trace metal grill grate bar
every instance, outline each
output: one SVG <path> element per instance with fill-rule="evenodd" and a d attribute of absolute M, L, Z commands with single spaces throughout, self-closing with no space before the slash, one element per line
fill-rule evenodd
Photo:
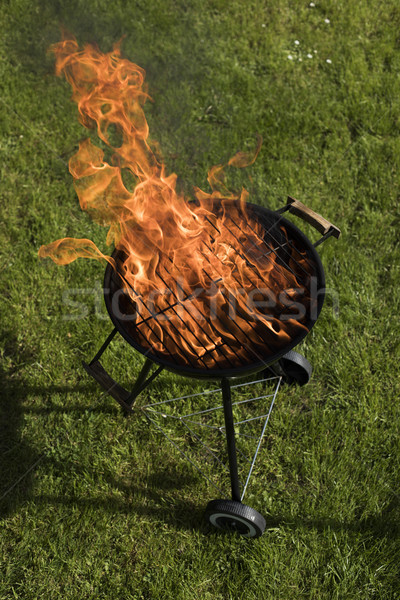
<path fill-rule="evenodd" d="M 259 240 L 265 244 L 267 248 L 275 254 L 277 258 L 282 260 L 284 262 L 286 269 L 290 271 L 295 278 L 301 277 L 295 273 L 291 268 L 278 254 L 275 248 L 270 248 L 263 238 L 262 238 L 252 230 Z M 276 261 L 273 266 L 278 269 L 282 276 L 289 282 L 288 278 L 284 271 L 282 271 L 281 267 Z M 225 227 L 235 238 L 242 247 L 248 252 L 248 249 L 235 235 L 229 227 Z M 230 215 L 229 217 L 233 224 L 241 231 L 242 231 Z M 281 245 L 275 238 L 274 240 L 278 245 L 279 249 L 283 248 Z M 287 252 L 285 248 L 283 250 Z"/>
<path fill-rule="evenodd" d="M 253 322 L 249 321 L 248 320 L 249 325 L 253 328 L 253 331 L 262 342 L 265 343 L 265 342 L 261 335 L 254 329 L 254 325 Z M 232 272 L 232 274 L 236 282 L 240 284 L 241 283 L 236 277 Z M 252 283 L 248 276 L 246 274 L 246 277 L 250 283 Z M 223 264 L 221 259 L 218 257 L 217 257 L 219 261 Z M 207 248 L 211 251 L 211 249 L 205 244 Z M 243 315 L 239 315 L 242 316 L 243 318 Z"/>
<path fill-rule="evenodd" d="M 271 237 L 274 242 L 278 244 L 279 249 L 281 249 L 287 254 L 288 254 L 290 259 L 294 261 L 301 270 L 302 270 L 308 278 L 309 274 L 304 268 L 290 253 L 284 246 L 289 245 L 294 251 L 298 252 L 298 250 L 293 246 L 288 239 L 285 244 L 281 244 L 270 231 L 275 227 L 276 227 L 277 223 L 274 223 L 268 230 L 266 233 Z M 255 232 L 250 223 L 246 223 L 249 228 L 254 234 L 258 236 L 261 242 L 262 241 L 268 249 L 269 247 L 267 243 L 264 238 L 262 238 Z M 283 259 L 282 257 L 279 257 L 284 263 L 287 268 L 294 274 L 287 263 Z M 241 229 L 232 218 L 230 214 L 229 216 L 230 219 L 239 230 Z M 312 266 L 306 257 L 304 258 L 310 266 Z M 276 248 L 271 251 L 276 252 Z"/>
<path fill-rule="evenodd" d="M 174 355 L 168 348 L 161 339 L 158 334 L 154 331 L 150 325 L 147 325 L 152 332 L 157 338 L 160 344 L 165 348 L 175 364 L 179 364 Z M 133 292 L 138 300 L 144 305 L 147 311 L 147 308 L 142 298 L 137 293 L 131 285 L 126 280 L 121 273 L 118 273 L 121 278 L 124 282 Z M 140 329 L 138 326 L 136 329 L 141 336 L 142 336 L 146 343 L 148 343 L 148 339 Z M 192 367 L 194 366 L 188 357 L 186 358 Z"/>
<path fill-rule="evenodd" d="M 214 345 L 214 346 L 211 350 L 207 349 L 195 333 L 191 331 L 192 334 L 203 348 L 206 354 L 210 354 L 216 349 L 214 341 L 210 337 L 204 329 L 199 323 L 199 322 L 195 320 L 193 316 L 187 308 L 183 303 L 179 303 L 185 310 L 191 319 L 195 321 L 198 326 L 202 329 L 203 332 L 209 339 Z M 164 280 L 160 274 L 157 274 L 175 298 L 177 298 L 176 294 L 171 290 Z M 187 325 L 180 315 L 176 312 L 175 308 L 173 308 L 174 313 L 179 317 L 183 324 L 185 329 L 187 329 Z M 223 350 L 224 357 L 227 359 L 231 366 L 235 366 L 233 364 L 225 354 Z M 178 332 L 178 334 L 182 336 L 182 333 L 177 330 L 174 325 L 174 329 Z M 216 364 L 219 365 L 215 358 L 211 356 Z M 201 357 L 198 358 L 205 364 Z M 202 313 L 199 311 L 200 315 Z"/>
<path fill-rule="evenodd" d="M 276 252 L 276 249 L 269 247 L 263 238 L 262 238 L 249 226 L 250 228 L 260 241 L 266 245 L 269 251 L 262 256 L 268 256 L 272 253 L 275 253 L 278 258 L 279 258 Z M 231 234 L 247 252 L 254 244 L 248 246 L 248 248 L 244 246 L 242 242 L 235 235 L 230 228 L 229 228 L 224 224 L 225 229 Z M 274 267 L 279 267 L 279 271 L 284 278 L 290 283 L 288 279 L 286 274 L 281 270 L 280 265 L 274 262 Z M 249 262 L 246 256 L 242 254 L 235 248 L 231 247 L 247 262 Z M 220 231 L 206 216 L 206 219 L 219 234 L 221 235 Z M 262 280 L 262 276 L 257 266 L 251 263 L 252 267 L 256 269 Z M 240 228 L 235 222 L 229 214 L 229 217 L 236 227 L 241 231 L 243 231 Z M 296 275 L 289 266 L 287 266 L 288 270 L 296 277 Z M 274 238 L 273 238 L 280 248 L 284 247 Z M 274 279 L 275 283 L 279 283 Z M 246 222 L 247 226 L 249 224 Z"/>

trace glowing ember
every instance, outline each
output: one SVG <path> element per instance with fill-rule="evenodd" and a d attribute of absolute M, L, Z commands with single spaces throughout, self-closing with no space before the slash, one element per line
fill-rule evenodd
<path fill-rule="evenodd" d="M 71 158 L 70 165 L 81 207 L 99 224 L 108 227 L 107 244 L 118 248 L 123 259 L 118 263 L 118 272 L 122 275 L 124 293 L 129 297 L 139 343 L 153 351 L 178 356 L 200 366 L 213 366 L 219 357 L 230 362 L 248 355 L 249 338 L 255 355 L 270 353 L 289 343 L 294 335 L 305 328 L 289 306 L 298 300 L 307 303 L 297 277 L 304 257 L 295 249 L 288 269 L 279 261 L 272 242 L 265 240 L 265 230 L 246 207 L 247 191 L 235 196 L 225 187 L 223 165 L 210 169 L 208 180 L 213 191 L 209 194 L 195 188 L 196 201 L 190 202 L 176 191 L 176 174 L 168 175 L 150 147 L 147 124 L 142 107 L 148 97 L 144 87 L 144 70 L 120 56 L 119 46 L 106 55 L 88 44 L 81 52 L 75 40 L 65 40 L 54 46 L 57 74 L 64 74 L 71 85 L 84 127 L 97 127 L 98 137 L 114 152 L 109 162 L 104 160 L 104 152 L 89 140 L 82 142 L 76 155 Z M 80 257 L 113 260 L 101 252 L 91 240 L 66 238 L 40 248 L 39 256 L 52 258 L 57 264 L 66 264 Z M 230 166 L 243 167 L 254 161 L 260 148 L 261 140 L 254 154 L 237 153 L 229 162 Z M 128 170 L 137 183 L 132 191 L 128 190 L 122 178 L 122 170 Z M 140 325 L 151 317 L 156 317 L 153 324 L 144 337 Z M 113 146 L 111 139 L 116 129 L 122 141 L 118 147 Z M 184 337 L 179 333 L 183 320 L 187 321 Z M 218 350 L 228 342 L 231 350 Z M 234 298 L 235 314 L 231 315 Z"/>

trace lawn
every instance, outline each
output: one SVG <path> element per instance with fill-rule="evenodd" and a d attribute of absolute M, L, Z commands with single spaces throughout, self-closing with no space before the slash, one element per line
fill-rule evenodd
<path fill-rule="evenodd" d="M 399 299 L 400 105 L 400 7 L 397 0 L 317 0 L 315 4 L 296 0 L 138 0 L 134 2 L 19 0 L 3 2 L 0 12 L 0 181 L 2 218 L 0 225 L 1 378 L 0 427 L 0 599 L 170 599 L 195 600 L 283 599 L 394 599 L 400 597 Z M 117 403 L 89 378 L 80 363 L 91 358 L 112 328 L 100 298 L 104 267 L 96 261 L 79 260 L 63 268 L 37 257 L 39 246 L 65 236 L 90 238 L 106 253 L 105 231 L 80 210 L 67 162 L 88 133 L 79 123 L 68 83 L 54 75 L 54 58 L 46 50 L 61 38 L 61 25 L 82 43 L 96 43 L 104 53 L 122 38 L 122 55 L 144 68 L 151 101 L 144 105 L 152 139 L 158 142 L 169 173 L 178 173 L 180 189 L 189 194 L 194 185 L 208 191 L 207 172 L 212 165 L 226 161 L 239 150 L 253 148 L 258 133 L 265 141 L 254 165 L 229 173 L 232 188 L 246 187 L 253 202 L 277 210 L 291 194 L 342 229 L 340 240 L 329 239 L 319 248 L 329 290 L 320 318 L 299 349 L 313 365 L 313 377 L 306 387 L 281 387 L 246 500 L 267 518 L 265 535 L 253 541 L 212 530 L 201 518 L 207 502 L 216 496 L 212 486 L 141 416 L 124 417 Z M 119 381 L 129 386 L 144 359 L 119 340 L 109 349 L 105 362 Z M 153 402 L 202 390 L 202 384 L 164 371 L 140 401 Z M 293 218 L 315 240 L 319 235 Z"/>

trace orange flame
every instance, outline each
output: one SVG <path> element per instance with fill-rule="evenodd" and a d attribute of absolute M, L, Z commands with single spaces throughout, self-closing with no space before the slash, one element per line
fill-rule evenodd
<path fill-rule="evenodd" d="M 79 50 L 76 40 L 69 39 L 54 45 L 57 75 L 63 74 L 71 85 L 82 123 L 86 127 L 96 127 L 98 136 L 114 153 L 107 163 L 103 151 L 88 140 L 82 142 L 69 164 L 81 206 L 98 224 L 109 227 L 106 243 L 117 247 L 124 258 L 118 267 L 124 281 L 123 287 L 136 311 L 135 331 L 141 344 L 155 352 L 184 357 L 191 365 L 212 366 L 219 360 L 231 363 L 247 356 L 250 339 L 253 355 L 263 356 L 290 342 L 292 336 L 305 327 L 295 318 L 279 319 L 279 312 L 296 300 L 298 266 L 304 259 L 298 252 L 288 269 L 279 264 L 273 251 L 267 252 L 261 226 L 246 210 L 247 191 L 243 190 L 239 196 L 232 194 L 225 185 L 223 164 L 212 167 L 207 178 L 213 191 L 210 195 L 195 188 L 196 202 L 188 202 L 176 189 L 176 174 L 167 175 L 164 166 L 152 151 L 148 138 L 149 131 L 142 106 L 149 97 L 144 87 L 145 72 L 140 67 L 121 57 L 118 44 L 110 53 L 104 54 L 90 44 Z M 66 264 L 80 257 L 111 260 L 89 240 L 67 238 L 39 248 L 39 256 L 52 258 L 57 264 Z M 227 163 L 232 166 L 243 167 L 254 162 L 261 146 L 260 138 L 254 154 L 238 153 Z M 277 308 L 269 309 L 265 293 L 256 291 L 266 288 L 280 298 Z M 137 183 L 131 192 L 122 179 L 122 169 L 128 170 Z M 113 130 L 117 130 L 122 141 L 117 148 L 112 142 Z M 152 328 L 140 327 L 154 314 Z M 233 296 L 236 308 L 234 319 L 230 317 Z M 181 327 L 185 319 L 187 323 L 183 336 Z M 286 302 L 279 294 L 286 289 Z M 184 306 L 183 318 L 178 309 Z"/>

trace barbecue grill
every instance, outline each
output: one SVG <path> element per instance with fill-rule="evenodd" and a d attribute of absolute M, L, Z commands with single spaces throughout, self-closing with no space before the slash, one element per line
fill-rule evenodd
<path fill-rule="evenodd" d="M 84 363 L 85 369 L 122 407 L 127 415 L 137 409 L 135 399 L 165 369 L 184 376 L 220 382 L 220 389 L 145 405 L 138 408 L 174 444 L 156 417 L 173 417 L 183 423 L 195 438 L 201 441 L 193 425 L 197 423 L 226 434 L 227 469 L 230 476 L 231 497 L 211 501 L 206 507 L 206 518 L 214 527 L 233 530 L 246 537 L 258 537 L 265 530 L 265 521 L 260 512 L 242 503 L 281 381 L 305 384 L 311 375 L 311 366 L 306 359 L 293 350 L 304 338 L 316 322 L 324 302 L 325 284 L 323 265 L 315 248 L 330 236 L 339 237 L 340 230 L 300 202 L 289 197 L 286 205 L 277 211 L 247 203 L 244 209 L 235 200 L 213 205 L 213 214 L 224 217 L 218 226 L 208 216 L 210 239 L 204 246 L 202 269 L 204 286 L 199 291 L 169 279 L 173 260 L 166 255 L 160 263 L 157 276 L 163 287 L 162 303 L 148 302 L 128 280 L 124 271 L 125 255 L 123 249 L 116 248 L 106 269 L 104 283 L 104 299 L 114 328 L 90 363 Z M 100 358 L 117 333 L 145 357 L 145 363 L 130 391 L 118 384 L 101 364 Z M 245 457 L 250 467 L 244 479 L 238 476 L 237 426 L 250 421 L 261 421 L 261 429 L 252 458 Z M 227 254 L 234 255 L 246 268 L 232 275 L 236 290 L 226 289 L 221 273 L 224 259 L 213 254 L 213 228 L 220 239 L 229 239 Z M 323 236 L 314 244 L 289 220 L 282 216 L 287 210 L 314 226 Z M 261 410 L 261 414 L 235 421 L 233 407 L 247 408 L 260 400 L 268 400 L 269 406 Z M 255 384 L 269 385 L 268 392 L 235 402 L 231 396 L 240 388 L 241 392 Z M 194 401 L 206 397 L 206 405 L 185 414 L 172 414 L 171 407 Z M 219 411 L 224 412 L 223 426 L 206 424 L 204 418 Z M 240 286 L 245 287 L 249 296 L 256 299 L 251 308 L 241 299 Z M 251 382 L 235 384 L 235 380 L 261 372 L 261 377 Z M 222 395 L 222 405 L 212 406 L 207 402 L 217 394 Z M 220 300 L 219 313 L 212 309 L 212 299 L 217 293 Z M 198 301 L 194 313 L 192 300 Z M 215 451 L 207 449 L 215 458 Z"/>

